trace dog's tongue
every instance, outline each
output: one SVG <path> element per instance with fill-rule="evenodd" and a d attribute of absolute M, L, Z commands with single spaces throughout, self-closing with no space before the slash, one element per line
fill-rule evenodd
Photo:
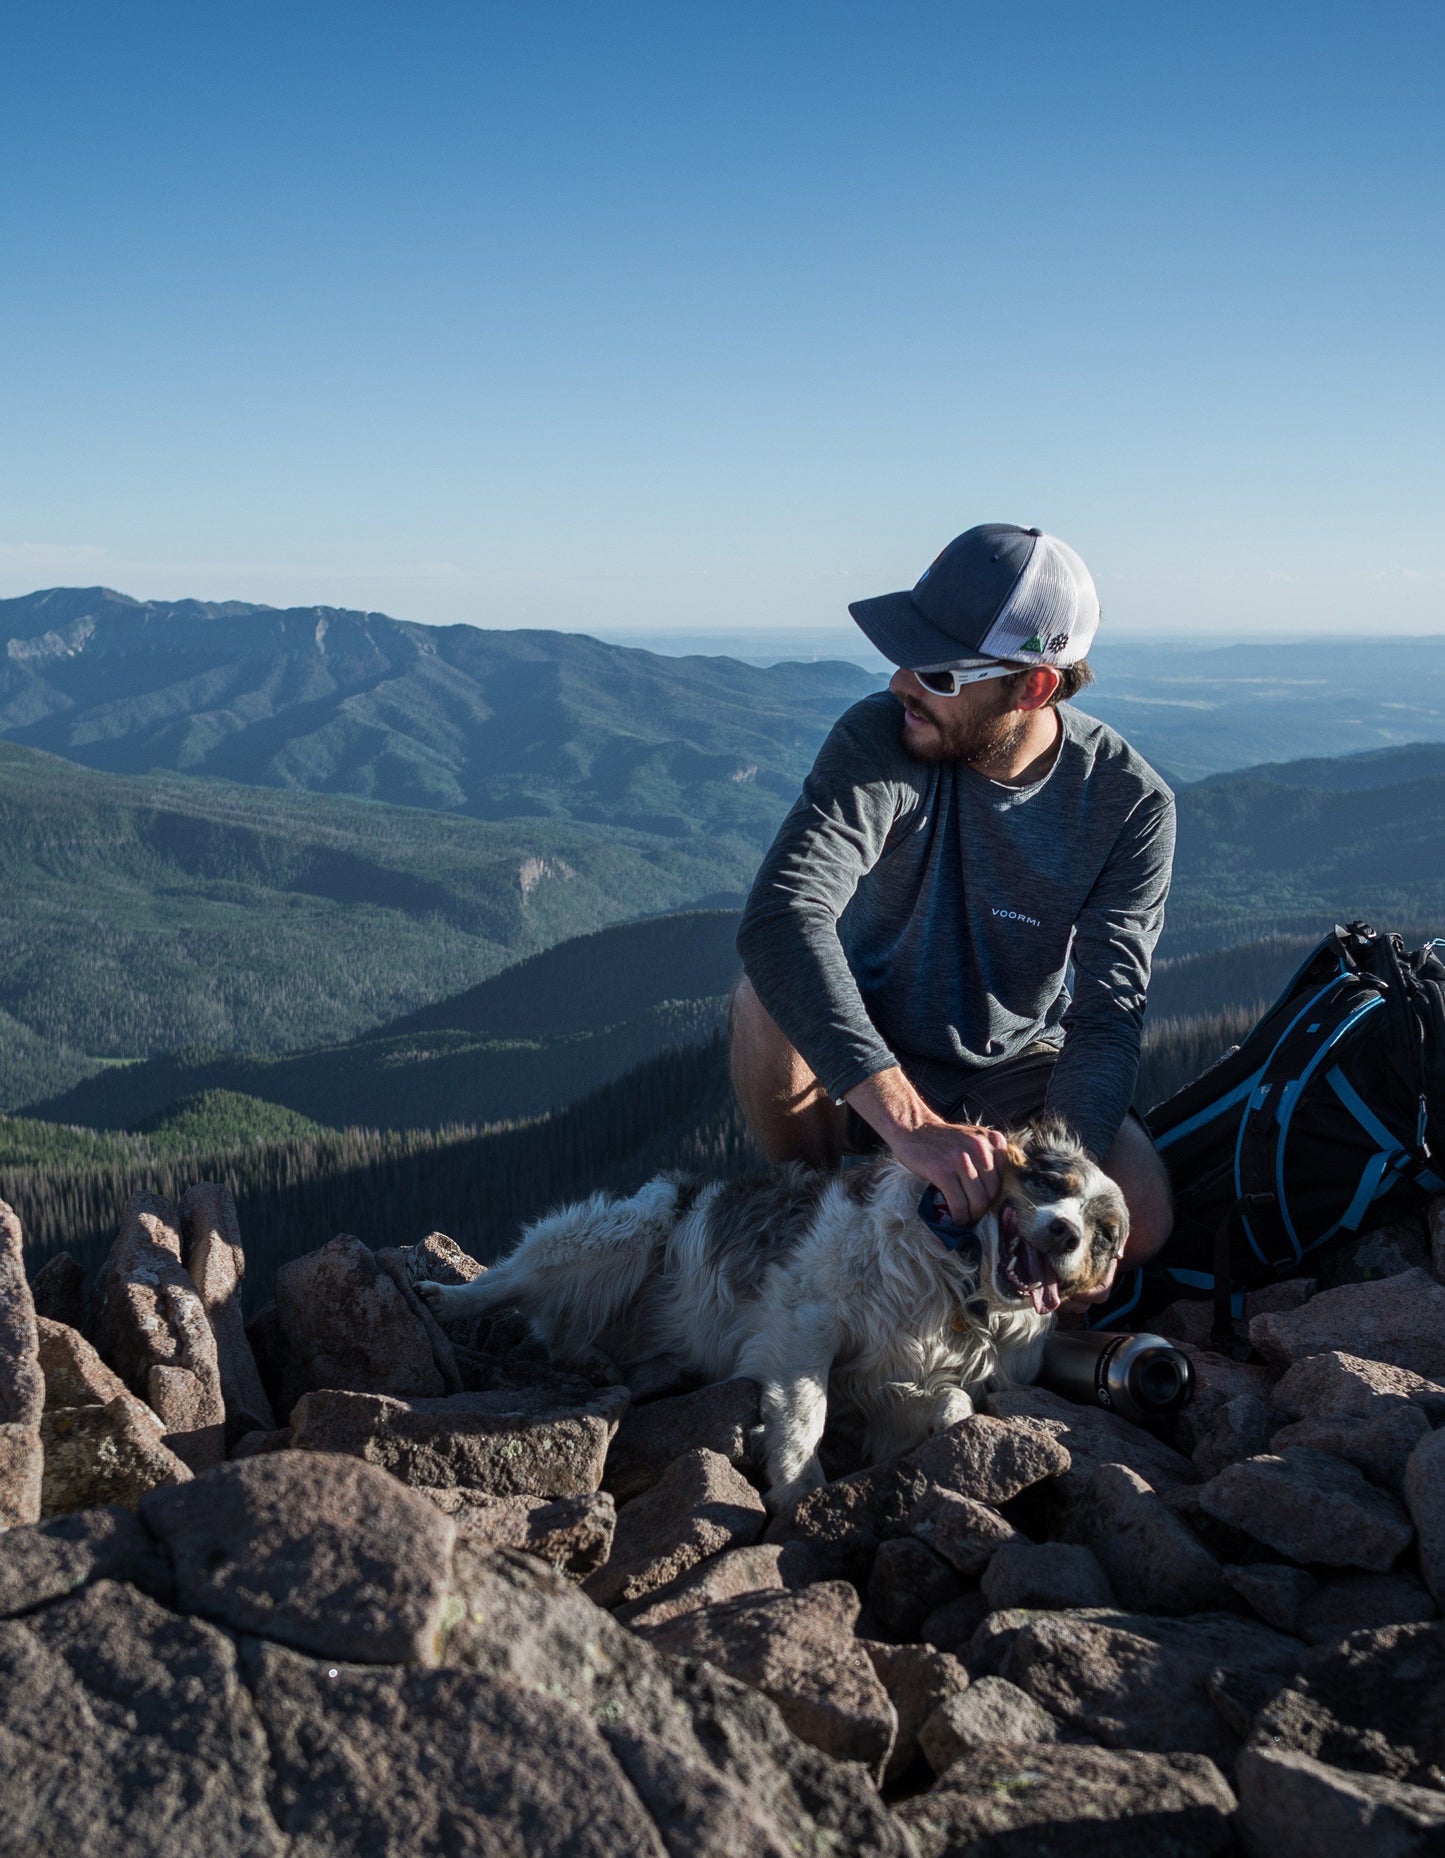
<path fill-rule="evenodd" d="M 1048 1258 L 1026 1242 L 1021 1247 L 1023 1270 L 1020 1274 L 1026 1278 L 1028 1293 L 1036 1313 L 1043 1315 L 1050 1314 L 1059 1308 L 1062 1300 L 1059 1292 L 1057 1276 Z"/>

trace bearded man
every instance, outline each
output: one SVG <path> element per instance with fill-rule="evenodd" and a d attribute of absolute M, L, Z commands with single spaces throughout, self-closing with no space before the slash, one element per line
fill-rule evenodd
<path fill-rule="evenodd" d="M 1093 679 L 1086 657 L 1100 618 L 1093 580 L 1075 551 L 1041 530 L 986 523 L 954 539 L 911 590 L 851 604 L 849 611 L 874 646 L 899 667 L 886 690 L 851 707 L 833 728 L 759 871 L 742 918 L 737 945 L 745 968 L 732 1005 L 732 1079 L 751 1131 L 768 1158 L 836 1167 L 843 1155 L 884 1148 L 939 1191 L 955 1224 L 971 1224 L 992 1202 L 1002 1132 L 1047 1112 L 1062 1119 L 1123 1189 L 1131 1217 L 1124 1266 L 1138 1265 L 1166 1240 L 1173 1220 L 1168 1178 L 1143 1124 L 1131 1111 L 1151 957 L 1163 920 L 1174 846 L 1173 794 L 1121 736 L 1066 701 Z"/>

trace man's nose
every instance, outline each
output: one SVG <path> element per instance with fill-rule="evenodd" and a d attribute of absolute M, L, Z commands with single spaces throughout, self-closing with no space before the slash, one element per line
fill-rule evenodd
<path fill-rule="evenodd" d="M 888 687 L 891 693 L 900 698 L 909 695 L 916 695 L 919 688 L 911 670 L 904 668 L 898 668 L 890 679 Z"/>

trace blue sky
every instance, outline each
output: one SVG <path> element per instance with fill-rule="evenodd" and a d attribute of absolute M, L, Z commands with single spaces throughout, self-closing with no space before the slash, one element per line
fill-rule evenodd
<path fill-rule="evenodd" d="M 837 625 L 847 599 L 909 583 L 950 535 L 978 519 L 1037 522 L 1069 538 L 1097 573 L 1107 625 L 1148 634 L 1445 630 L 1441 7 L 1435 4 L 795 5 L 307 4 L 66 6 L 8 9 L 0 50 L 0 593 L 103 581 L 135 594 L 359 605 L 424 620 L 669 633 Z"/>

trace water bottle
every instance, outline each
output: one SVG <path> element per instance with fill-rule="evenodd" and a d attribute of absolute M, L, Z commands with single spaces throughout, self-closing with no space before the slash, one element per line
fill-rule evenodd
<path fill-rule="evenodd" d="M 1165 1338 L 1156 1335 L 1101 1331 L 1054 1331 L 1047 1337 L 1040 1383 L 1050 1390 L 1079 1403 L 1099 1405 L 1137 1424 L 1154 1424 L 1174 1416 L 1193 1398 L 1196 1377 L 1189 1357 Z"/>

